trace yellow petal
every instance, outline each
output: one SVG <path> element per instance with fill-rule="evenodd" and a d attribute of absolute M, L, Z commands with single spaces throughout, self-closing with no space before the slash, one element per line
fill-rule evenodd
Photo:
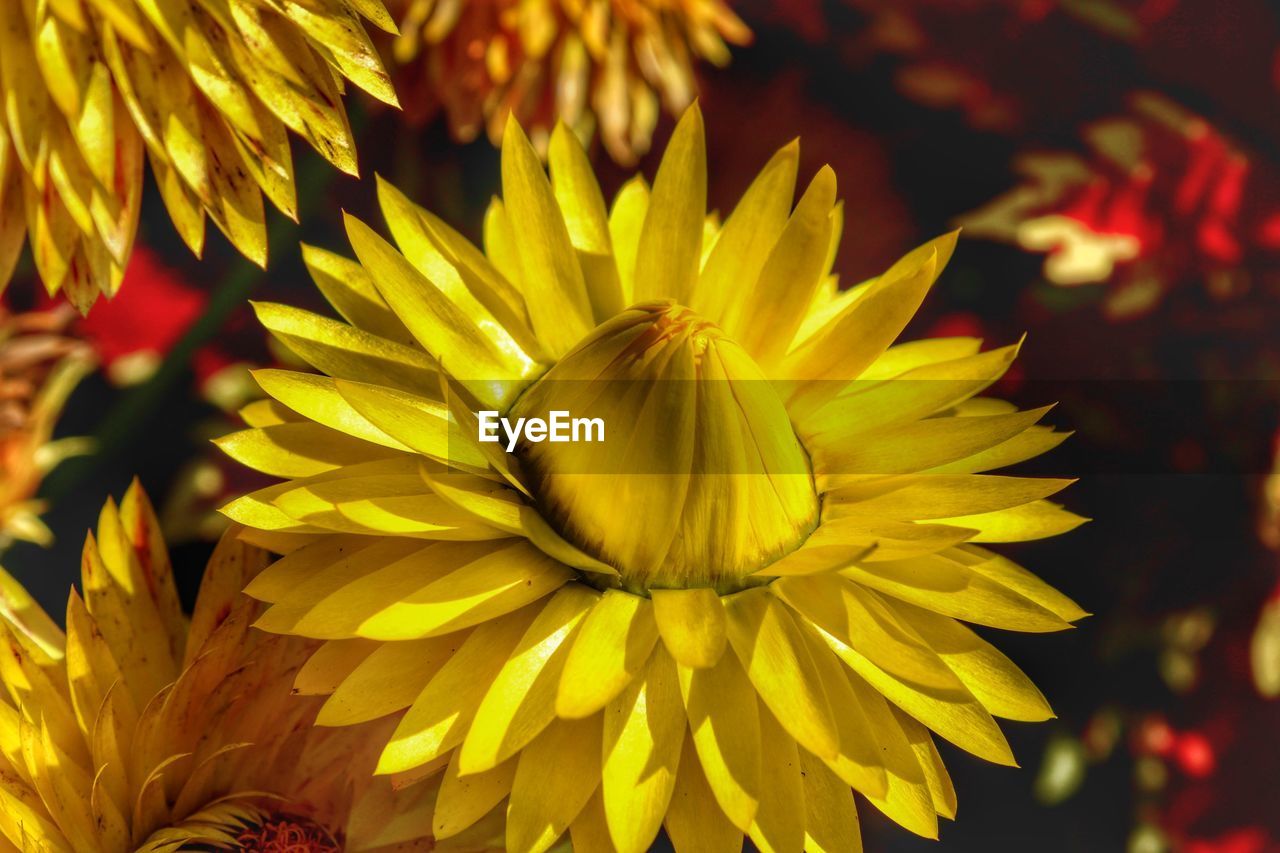
<path fill-rule="evenodd" d="M 736 301 L 740 308 L 736 313 L 730 310 L 728 331 L 755 359 L 765 370 L 770 370 L 786 353 L 803 320 L 806 309 L 825 273 L 825 260 L 832 227 L 831 212 L 837 191 L 835 172 L 828 166 L 823 166 L 800 200 L 764 264 L 756 281 L 743 299 Z"/>
<path fill-rule="evenodd" d="M 1038 722 L 1050 719 L 1054 716 L 1045 698 L 1026 675 L 1007 657 L 972 631 L 951 618 L 906 605 L 898 605 L 898 612 L 940 656 L 984 707 L 995 716 L 1019 721 Z"/>
<path fill-rule="evenodd" d="M 647 215 L 650 193 L 642 176 L 636 176 L 622 186 L 614 200 L 609 219 L 609 228 L 613 246 L 613 250 L 619 274 L 624 304 L 629 305 L 635 303 L 635 272 L 641 232 Z"/>
<path fill-rule="evenodd" d="M 551 848 L 581 813 L 593 794 L 599 790 L 601 775 L 602 716 L 597 714 L 583 720 L 555 720 L 521 752 L 507 815 L 506 844 L 511 853 L 540 853 Z"/>
<path fill-rule="evenodd" d="M 709 588 L 652 590 L 651 596 L 658 629 L 668 650 L 679 664 L 693 668 L 713 667 L 724 652 L 727 644 L 727 630 L 724 610 L 715 591 Z"/>
<path fill-rule="evenodd" d="M 641 233 L 637 252 L 634 285 L 634 300 L 640 302 L 669 297 L 681 304 L 688 304 L 699 275 L 702 238 L 702 225 L 706 210 L 707 169 L 704 126 L 700 109 L 695 101 L 685 112 L 672 135 L 655 179 L 652 196 Z"/>
<path fill-rule="evenodd" d="M 954 787 L 931 736 L 925 727 L 899 710 L 890 706 L 893 715 L 907 739 L 924 775 L 924 779 L 929 791 L 933 808 L 938 815 L 951 819 L 955 819 L 957 808 L 957 799 Z"/>
<path fill-rule="evenodd" d="M 764 788 L 760 762 L 761 738 L 757 695 L 735 655 L 723 655 L 714 667 L 696 670 L 681 666 L 678 671 L 690 730 L 703 771 L 720 807 L 738 829 L 745 832 L 750 829 L 762 799 L 770 795 Z"/>
<path fill-rule="evenodd" d="M 908 830 L 924 837 L 934 839 L 938 838 L 938 823 L 930 786 L 895 711 L 878 691 L 857 675 L 850 675 L 850 684 L 870 723 L 871 736 L 882 753 L 887 774 L 887 793 L 883 796 L 868 795 L 868 800 L 887 816 Z"/>
<path fill-rule="evenodd" d="M 931 418 L 895 428 L 867 433 L 840 445 L 814 447 L 813 451 L 815 472 L 822 475 L 874 474 L 879 475 L 907 474 L 933 469 L 940 472 L 940 466 L 992 449 L 1032 427 L 1052 407 L 1043 407 L 1022 412 L 987 416 Z"/>
<path fill-rule="evenodd" d="M 744 288 L 755 284 L 770 253 L 786 225 L 794 196 L 799 153 L 799 140 L 793 140 L 777 152 L 754 179 L 726 221 L 718 239 L 704 266 L 691 307 L 712 321 L 719 322 Z"/>
<path fill-rule="evenodd" d="M 1042 593 L 1063 598 L 1029 573 L 1007 583 L 998 577 L 991 577 L 976 567 L 985 561 L 977 557 L 968 558 L 960 547 L 938 553 L 897 561 L 855 564 L 840 571 L 847 578 L 896 599 L 969 622 L 1017 631 L 1038 632 L 1060 631 L 1070 627 L 1070 623 L 1044 604 Z M 1033 598 L 1018 588 L 1029 584 L 1038 596 Z M 1072 612 L 1074 619 L 1083 613 Z"/>
<path fill-rule="evenodd" d="M 804 846 L 805 809 L 799 750 L 796 741 L 787 733 L 767 707 L 759 708 L 761 733 L 760 748 L 762 777 L 768 780 L 769 788 L 768 795 L 763 798 L 749 833 L 751 839 L 762 853 L 802 853 Z"/>
<path fill-rule="evenodd" d="M 357 639 L 330 641 L 324 643 L 310 656 L 294 678 L 293 691 L 300 695 L 328 695 L 334 692 L 356 667 L 381 646 L 372 640 Z"/>
<path fill-rule="evenodd" d="M 942 519 L 941 523 L 979 529 L 976 524 L 962 523 L 958 517 L 996 512 L 1036 501 L 1060 491 L 1075 481 L 1062 479 L 1009 477 L 986 475 L 960 475 L 925 474 L 890 478 L 860 479 L 827 491 L 824 501 L 830 504 L 848 504 L 851 512 L 907 520 Z"/>
<path fill-rule="evenodd" d="M 572 573 L 519 540 L 508 543 L 441 542 L 360 578 L 314 605 L 292 629 L 299 634 L 327 639 L 354 636 L 390 641 L 438 636 L 478 624 L 516 610 L 551 593 L 572 579 Z"/>
<path fill-rule="evenodd" d="M 847 785 L 822 763 L 803 750 L 800 754 L 805 806 L 805 850 L 815 853 L 862 853 L 859 822 L 851 790 Z"/>
<path fill-rule="evenodd" d="M 360 264 L 326 250 L 302 243 L 302 258 L 317 287 L 340 315 L 353 325 L 386 339 L 402 344 L 416 346 L 416 340 L 382 298 L 369 275 Z"/>
<path fill-rule="evenodd" d="M 644 670 L 657 639 L 658 631 L 654 618 L 654 606 L 646 598 L 619 590 L 607 590 L 586 616 L 565 661 L 556 699 L 556 714 L 566 718 L 582 718 L 596 713 L 608 704 Z"/>
<path fill-rule="evenodd" d="M 538 607 L 533 607 L 486 622 L 473 631 L 459 650 L 432 679 L 403 717 L 381 755 L 376 772 L 380 774 L 396 773 L 418 767 L 438 758 L 460 744 L 491 681 L 501 669 L 511 651 L 537 615 Z"/>
<path fill-rule="evenodd" d="M 582 584 L 575 583 L 563 587 L 550 598 L 525 635 L 518 643 L 485 695 L 461 751 L 460 769 L 464 773 L 484 772 L 506 760 L 536 737 L 555 716 L 556 694 L 569 650 L 579 624 L 599 599 L 599 594 Z"/>
<path fill-rule="evenodd" d="M 508 215 L 519 230 L 515 242 L 521 262 L 523 287 L 534 331 L 552 356 L 561 356 L 579 342 L 594 325 L 592 310 L 583 276 L 563 218 L 539 158 L 517 121 L 507 121 L 502 144 L 502 173 L 503 197 Z"/>
<path fill-rule="evenodd" d="M 737 853 L 742 850 L 743 834 L 725 816 L 719 807 L 703 773 L 691 737 L 687 734 L 682 750 L 676 783 L 664 822 L 667 833 L 677 853 Z"/>
<path fill-rule="evenodd" d="M 602 784 L 603 802 L 610 836 L 619 853 L 642 853 L 648 849 L 659 830 L 673 792 L 685 728 L 685 713 L 682 706 L 675 663 L 661 646 L 651 657 L 644 677 L 636 680 L 608 705 L 604 713 Z"/>
<path fill-rule="evenodd" d="M 332 378 L 276 369 L 254 370 L 253 377 L 266 393 L 296 412 L 318 423 L 356 438 L 396 450 L 407 451 L 411 449 L 378 429 L 351 406 L 338 391 Z"/>
<path fill-rule="evenodd" d="M 435 638 L 376 644 L 372 652 L 366 654 L 334 688 L 325 692 L 332 693 L 316 715 L 316 726 L 347 726 L 373 720 L 410 706 L 434 676 L 459 650 L 470 633 L 463 631 Z M 340 642 L 371 643 L 366 640 L 337 641 Z"/>
<path fill-rule="evenodd" d="M 729 641 L 761 698 L 790 735 L 812 752 L 823 758 L 833 758 L 838 751 L 839 739 L 835 723 L 817 671 L 800 629 L 788 609 L 766 589 L 754 589 L 723 598 L 727 616 Z"/>
<path fill-rule="evenodd" d="M 969 752 L 998 764 L 1017 766 L 1005 737 L 990 715 L 962 684 L 958 690 L 924 689 L 891 675 L 855 650 L 823 631 L 820 635 L 845 663 L 893 703 L 940 735 Z"/>
<path fill-rule="evenodd" d="M 287 478 L 306 477 L 344 467 L 393 457 L 397 451 L 358 439 L 316 423 L 298 422 L 236 432 L 213 440 L 219 449 L 238 462 L 268 475 Z"/>
<path fill-rule="evenodd" d="M 429 398 L 368 383 L 337 380 L 334 387 L 354 409 L 376 427 L 391 437 L 418 452 L 445 463 L 483 470 L 487 468 L 487 461 L 468 437 L 464 437 L 451 419 L 448 407 L 443 403 Z"/>
<path fill-rule="evenodd" d="M 548 156 L 553 189 L 567 228 L 570 240 L 578 254 L 595 322 L 601 322 L 620 312 L 626 307 L 613 251 L 604 199 L 587 155 L 576 135 L 561 122 L 552 133 Z"/>
<path fill-rule="evenodd" d="M 917 310 L 929 288 L 948 261 L 955 245 L 957 233 L 953 232 L 924 245 L 905 256 L 873 283 L 865 293 L 788 355 L 781 367 L 783 374 L 791 378 L 807 380 L 854 378 L 883 353 L 898 336 Z"/>
<path fill-rule="evenodd" d="M 352 379 L 409 391 L 435 388 L 438 383 L 436 362 L 419 349 L 406 346 L 320 315 L 276 303 L 251 302 L 260 323 L 290 349 L 316 369 L 337 379 Z"/>
<path fill-rule="evenodd" d="M 503 349 L 498 339 L 488 334 L 443 292 L 414 268 L 405 258 L 361 221 L 348 215 L 345 220 L 349 239 L 361 263 L 370 274 L 381 295 L 422 346 L 452 376 L 485 401 L 501 409 L 505 408 L 523 386 L 525 380 L 537 373 L 539 368 L 525 353 L 509 348 Z"/>
<path fill-rule="evenodd" d="M 945 523 L 961 525 L 979 531 L 970 541 L 977 542 L 1019 542 L 1046 538 L 1070 531 L 1089 520 L 1065 509 L 1061 506 L 1045 500 L 1038 500 L 1033 502 L 988 513 L 952 517 L 940 520 Z"/>
<path fill-rule="evenodd" d="M 517 759 L 513 758 L 485 772 L 459 776 L 459 750 L 455 750 L 443 777 L 432 815 L 432 836 L 436 839 L 444 839 L 456 835 L 482 818 L 510 793 L 517 768 Z"/>

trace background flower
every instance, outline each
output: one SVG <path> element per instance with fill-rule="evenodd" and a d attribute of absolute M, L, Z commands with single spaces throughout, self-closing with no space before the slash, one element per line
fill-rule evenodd
<path fill-rule="evenodd" d="M 516 116 L 543 152 L 556 121 L 563 121 L 585 139 L 597 131 L 611 157 L 627 166 L 649 150 L 655 126 L 662 111 L 679 115 L 697 93 L 694 61 L 703 60 L 722 67 L 729 62 L 729 46 L 749 43 L 751 33 L 725 0 L 595 0 L 586 2 L 494 0 L 395 0 L 391 7 L 401 25 L 394 52 L 398 61 L 408 65 L 402 77 L 408 114 L 426 117 L 443 108 L 455 139 L 471 141 L 484 129 L 495 145 L 500 142 L 508 113 Z"/>
<path fill-rule="evenodd" d="M 7 284 L 27 234 L 41 279 L 50 294 L 61 292 L 84 314 L 101 293 L 112 297 L 119 288 L 134 241 L 141 206 L 144 151 L 176 231 L 197 256 L 204 250 L 206 214 L 246 257 L 265 266 L 267 243 L 263 194 L 286 215 L 297 220 L 298 210 L 288 131 L 299 134 L 339 170 L 356 173 L 355 143 L 341 99 L 343 77 L 381 100 L 395 105 L 395 94 L 360 20 L 361 14 L 383 28 L 395 29 L 380 0 L 252 3 L 206 4 L 185 0 L 161 5 L 131 1 L 46 3 L 16 0 L 0 8 L 0 93 L 6 106 L 0 126 L 0 288 Z"/>
<path fill-rule="evenodd" d="M 14 847 L 76 851 L 175 850 L 197 845 L 228 846 L 238 840 L 243 850 L 278 850 L 279 838 L 291 834 L 309 839 L 314 850 L 365 850 L 414 839 L 394 836 L 392 827 L 366 819 L 393 796 L 387 788 L 360 782 L 370 769 L 378 734 L 357 728 L 338 732 L 311 727 L 318 702 L 291 694 L 294 677 L 305 693 L 308 644 L 264 636 L 248 629 L 257 607 L 238 590 L 262 568 L 264 555 L 228 537 L 213 553 L 189 624 L 181 609 L 166 547 L 148 500 L 135 483 L 118 506 L 110 500 L 84 546 L 82 592 L 70 592 L 64 634 L 14 579 L 3 573 L 4 622 L 0 629 L 6 651 L 0 673 L 5 691 L 4 797 L 0 799 L 0 831 Z"/>

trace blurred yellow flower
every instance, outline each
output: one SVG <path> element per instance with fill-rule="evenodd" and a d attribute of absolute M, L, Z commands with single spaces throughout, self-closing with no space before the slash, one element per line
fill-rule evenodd
<path fill-rule="evenodd" d="M 72 438 L 52 440 L 53 431 L 66 400 L 82 378 L 94 369 L 97 361 L 88 344 L 69 335 L 68 328 L 76 314 L 66 305 L 51 310 L 12 314 L 0 307 L 0 550 L 19 539 L 47 546 L 54 537 L 39 517 L 45 505 L 34 497 L 45 475 L 65 459 L 88 449 L 88 439 Z"/>
<path fill-rule="evenodd" d="M 262 266 L 267 262 L 263 193 L 287 216 L 297 219 L 293 166 L 286 128 L 302 136 L 338 169 L 356 173 L 354 142 L 342 103 L 342 77 L 387 103 L 396 104 L 394 91 L 358 15 L 392 32 L 396 28 L 379 0 L 223 0 L 211 3 L 191 0 L 6 0 L 0 7 L 0 290 L 7 283 L 26 236 L 48 292 L 62 291 L 84 313 L 101 293 L 111 296 L 118 290 L 138 225 L 144 150 L 173 223 L 193 253 L 203 252 L 206 213 L 245 256 Z"/>
<path fill-rule="evenodd" d="M 291 682 L 310 677 L 303 663 L 316 644 L 254 632 L 248 625 L 261 607 L 238 592 L 266 562 L 264 553 L 227 536 L 219 545 L 206 571 L 194 613 L 189 620 L 182 613 L 166 548 L 148 500 L 135 482 L 119 506 L 108 500 L 83 550 L 81 592 L 70 592 L 64 634 L 19 583 L 0 569 L 0 682 L 0 845 L 7 849 L 114 853 L 219 848 L 280 851 L 279 838 L 290 838 L 306 851 L 364 850 L 413 839 L 391 820 L 410 810 L 385 783 L 366 784 L 385 730 L 367 727 L 336 731 L 311 727 L 319 702 L 291 695 Z"/>
<path fill-rule="evenodd" d="M 267 631 L 319 639 L 334 689 L 317 718 L 320 725 L 350 725 L 403 712 L 377 766 L 379 774 L 440 774 L 434 809 L 435 837 L 504 826 L 509 851 L 545 851 L 567 832 L 576 848 L 644 852 L 663 826 L 678 851 L 738 850 L 746 833 L 761 850 L 858 850 L 854 789 L 908 830 L 934 837 L 956 800 L 929 730 L 990 762 L 1014 763 L 995 717 L 1035 722 L 1052 716 L 1046 700 L 1014 664 L 960 621 L 1022 631 L 1057 631 L 1085 614 L 1071 601 L 983 544 L 1043 538 L 1074 528 L 1082 519 L 1045 499 L 1070 481 L 983 475 L 1047 451 L 1065 436 L 1037 423 L 1045 413 L 978 397 L 1015 359 L 1017 345 L 981 352 L 981 340 L 955 337 L 894 344 L 954 249 L 954 233 L 914 250 L 879 277 L 841 293 L 830 271 L 842 225 L 834 172 L 824 166 L 793 206 L 799 146 L 787 145 L 772 158 L 722 225 L 706 213 L 706 158 L 701 113 L 693 106 L 680 121 L 651 188 L 636 177 L 607 208 L 581 145 L 562 125 L 549 140 L 550 180 L 517 122 L 506 127 L 502 156 L 503 197 L 487 213 L 484 251 L 383 183 L 381 205 L 398 250 L 354 217 L 346 224 L 359 264 L 310 247 L 304 252 L 319 286 L 349 324 L 280 305 L 257 305 L 263 324 L 321 374 L 266 369 L 255 374 L 270 398 L 243 411 L 251 427 L 220 441 L 233 458 L 287 481 L 236 500 L 223 511 L 247 527 L 242 536 L 286 554 L 246 588 L 270 606 L 257 624 Z M 605 421 L 605 442 L 528 442 L 511 452 L 478 438 L 480 410 L 517 420 L 560 410 Z"/>
<path fill-rule="evenodd" d="M 495 145 L 501 141 L 507 116 L 514 113 L 542 151 L 557 120 L 563 120 L 585 140 L 598 128 L 603 144 L 614 159 L 628 165 L 647 152 L 662 107 L 677 115 L 694 99 L 697 89 L 693 62 L 700 59 L 722 67 L 730 61 L 728 44 L 746 45 L 752 33 L 723 0 L 392 0 L 390 6 L 400 21 L 401 32 L 394 49 L 399 63 L 415 62 L 405 86 L 405 108 L 412 114 L 429 114 L 443 107 L 454 137 L 469 141 L 485 129 Z"/>

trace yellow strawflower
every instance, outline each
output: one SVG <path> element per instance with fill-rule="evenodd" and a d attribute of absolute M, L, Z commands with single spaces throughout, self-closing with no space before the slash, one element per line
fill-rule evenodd
<path fill-rule="evenodd" d="M 394 0 L 388 5 L 401 23 L 394 50 L 398 62 L 413 63 L 403 82 L 405 106 L 410 113 L 427 114 L 443 108 L 455 138 L 469 141 L 485 130 L 496 145 L 500 142 L 508 114 L 514 114 L 542 151 L 557 120 L 564 121 L 585 139 L 598 127 L 603 144 L 614 159 L 627 165 L 648 151 L 655 125 L 663 108 L 676 116 L 690 104 L 697 91 L 694 62 L 701 59 L 722 67 L 730 62 L 729 44 L 746 45 L 752 34 L 724 0 Z"/>
<path fill-rule="evenodd" d="M 135 482 L 119 506 L 108 500 L 83 551 L 81 591 L 69 594 L 65 635 L 15 579 L 0 571 L 0 823 L 0 849 L 84 853 L 232 848 L 250 851 L 368 850 L 413 838 L 393 822 L 411 809 L 382 780 L 367 785 L 381 732 L 372 727 L 337 730 L 311 727 L 319 700 L 290 695 L 295 676 L 304 687 L 310 674 L 303 665 L 316 644 L 254 631 L 249 626 L 261 606 L 238 593 L 266 562 L 264 553 L 229 536 L 220 543 L 209 564 L 192 617 L 182 614 L 167 553 L 150 503 Z"/>
<path fill-rule="evenodd" d="M 111 296 L 118 289 L 137 229 L 145 153 L 173 223 L 193 253 L 203 252 L 206 213 L 246 257 L 265 266 L 267 245 L 262 195 L 288 216 L 298 218 L 288 130 L 300 135 L 341 171 L 356 174 L 354 141 L 342 103 L 343 77 L 383 101 L 397 103 L 391 84 L 364 30 L 360 15 L 387 30 L 396 27 L 378 0 L 7 0 L 0 5 L 0 290 L 7 283 L 27 235 L 39 274 L 50 294 L 61 290 L 84 313 L 101 293 Z"/>
<path fill-rule="evenodd" d="M 484 252 L 385 183 L 378 192 L 398 250 L 357 219 L 346 219 L 358 263 L 309 247 L 305 255 L 319 286 L 348 323 L 279 305 L 256 306 L 264 325 L 321 373 L 263 370 L 255 375 L 271 399 L 244 410 L 251 427 L 220 442 L 235 459 L 285 480 L 225 507 L 249 539 L 285 554 L 246 588 L 270 606 L 257 624 L 267 631 L 321 639 L 335 687 L 316 720 L 335 727 L 402 714 L 378 762 L 378 774 L 441 774 L 432 829 L 443 840 L 479 821 L 503 821 L 509 851 L 545 851 L 567 832 L 577 850 L 645 851 L 664 826 L 678 851 L 739 850 L 745 833 L 763 851 L 859 849 L 854 790 L 907 829 L 934 837 L 956 798 L 929 731 L 993 763 L 1014 764 L 995 717 L 1036 722 L 1052 712 L 1025 674 L 961 621 L 1020 631 L 1059 631 L 1084 614 L 1075 604 L 984 544 L 1042 538 L 1074 528 L 1082 519 L 1044 499 L 1070 482 L 986 474 L 1047 451 L 1065 436 L 1037 423 L 1044 413 L 976 397 L 1012 363 L 1017 345 L 981 352 L 978 339 L 948 338 L 894 344 L 953 251 L 955 234 L 926 243 L 877 278 L 840 293 L 830 272 L 841 223 L 834 172 L 823 167 L 793 207 L 798 145 L 787 145 L 772 158 L 722 225 L 705 213 L 706 164 L 702 118 L 695 105 L 680 121 L 651 188 L 639 177 L 622 188 L 609 211 L 576 136 L 561 126 L 550 140 L 550 181 L 518 123 L 508 124 L 502 154 L 503 197 L 487 213 Z M 512 421 L 560 411 L 604 421 L 604 441 L 575 443 L 480 441 L 495 412 Z"/>

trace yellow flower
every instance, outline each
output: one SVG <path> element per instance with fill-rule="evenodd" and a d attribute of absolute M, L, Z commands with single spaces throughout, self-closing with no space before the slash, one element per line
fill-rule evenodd
<path fill-rule="evenodd" d="M 0 849 L 39 851 L 174 851 L 196 845 L 249 850 L 281 850 L 267 843 L 282 837 L 308 842 L 288 850 L 370 849 L 399 841 L 389 820 L 407 810 L 387 784 L 352 784 L 370 774 L 382 732 L 366 727 L 334 731 L 311 727 L 319 700 L 290 695 L 295 675 L 302 690 L 313 675 L 303 664 L 316 644 L 252 631 L 248 625 L 261 607 L 238 592 L 266 562 L 264 553 L 228 536 L 220 543 L 208 566 L 192 618 L 182 614 L 166 549 L 149 502 L 135 482 L 119 506 L 108 500 L 83 550 L 81 593 L 70 592 L 65 635 L 17 582 L 0 569 L 0 682 Z"/>
<path fill-rule="evenodd" d="M 955 234 L 927 243 L 877 278 L 841 293 L 829 272 L 842 222 L 832 169 L 822 168 L 792 208 L 799 147 L 788 144 L 766 165 L 722 227 L 705 213 L 706 162 L 701 115 L 695 105 L 680 122 L 651 189 L 638 177 L 607 208 L 580 145 L 562 126 L 550 140 L 550 182 L 518 124 L 507 127 L 502 158 L 503 195 L 486 218 L 484 253 L 385 183 L 378 189 L 398 251 L 353 217 L 346 224 L 359 264 L 309 247 L 305 255 L 321 289 L 350 325 L 279 305 L 256 306 L 267 328 L 325 375 L 265 369 L 255 375 L 271 398 L 244 410 L 251 427 L 220 442 L 241 462 L 288 480 L 235 501 L 224 510 L 252 539 L 286 555 L 249 584 L 248 594 L 272 604 L 257 624 L 266 630 L 324 640 L 336 687 L 317 717 L 319 725 L 347 725 L 404 712 L 378 763 L 379 774 L 443 771 L 434 813 L 434 834 L 444 839 L 479 820 L 504 820 L 509 850 L 545 851 L 567 830 L 578 848 L 644 851 L 664 825 L 678 851 L 738 850 L 745 832 L 761 850 L 850 850 L 859 847 L 853 789 L 906 828 L 933 837 L 956 800 L 929 731 L 997 764 L 1014 763 L 995 718 L 1044 721 L 1051 709 L 1023 672 L 960 621 L 1014 630 L 1056 631 L 1085 614 L 1073 602 L 982 544 L 1040 538 L 1074 528 L 1082 519 L 1045 500 L 1070 481 L 980 474 L 1041 454 L 1065 437 L 1037 423 L 1044 413 L 975 397 L 1005 372 L 1018 346 L 982 352 L 975 338 L 932 339 L 893 345 L 952 252 Z M 604 420 L 604 442 L 498 444 L 480 440 L 479 411 L 526 419 L 559 410 Z"/>
<path fill-rule="evenodd" d="M 0 307 L 0 550 L 18 539 L 48 546 L 54 537 L 39 517 L 45 505 L 34 497 L 44 476 L 66 458 L 86 450 L 88 440 L 75 438 L 52 440 L 53 429 L 67 399 L 81 379 L 94 368 L 96 361 L 88 345 L 66 333 L 75 314 L 68 306 L 60 306 L 53 310 L 11 314 Z"/>
<path fill-rule="evenodd" d="M 412 113 L 430 113 L 443 107 L 455 138 L 470 141 L 485 127 L 494 143 L 499 144 L 508 114 L 515 114 L 541 151 L 556 120 L 564 121 L 585 140 L 598 125 L 603 142 L 613 159 L 627 165 L 648 151 L 661 107 L 677 115 L 689 105 L 697 90 L 693 61 L 700 58 L 723 67 L 731 58 L 726 42 L 743 46 L 751 41 L 751 32 L 723 0 L 396 0 L 390 5 L 402 24 L 394 50 L 398 62 L 420 61 L 412 71 L 418 80 L 406 83 L 406 108 Z"/>
<path fill-rule="evenodd" d="M 101 293 L 111 296 L 118 289 L 137 229 L 145 151 L 171 219 L 186 244 L 199 256 L 204 246 L 206 212 L 244 255 L 260 265 L 266 264 L 266 232 L 262 194 L 290 218 L 298 215 L 287 128 L 303 137 L 341 171 L 356 173 L 354 142 L 342 103 L 342 77 L 384 101 L 397 103 L 390 83 L 356 13 L 385 29 L 396 29 L 380 0 L 219 0 L 6 0 L 0 6 L 0 290 L 7 283 L 28 234 L 36 266 L 50 294 L 61 291 L 84 313 Z"/>

